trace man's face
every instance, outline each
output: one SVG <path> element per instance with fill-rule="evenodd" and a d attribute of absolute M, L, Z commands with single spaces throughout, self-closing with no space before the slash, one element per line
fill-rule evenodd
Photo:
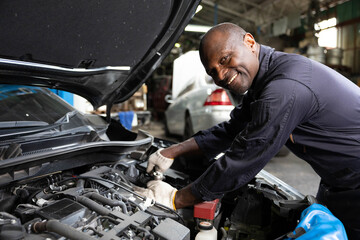
<path fill-rule="evenodd" d="M 217 85 L 230 90 L 236 93 L 244 94 L 251 86 L 252 82 L 258 71 L 259 67 L 259 62 L 256 51 L 256 44 L 253 38 L 250 34 L 245 35 L 244 40 L 236 36 L 228 35 L 218 32 L 212 32 L 204 42 L 201 53 L 201 59 L 206 71 L 214 80 L 216 85 Z"/>

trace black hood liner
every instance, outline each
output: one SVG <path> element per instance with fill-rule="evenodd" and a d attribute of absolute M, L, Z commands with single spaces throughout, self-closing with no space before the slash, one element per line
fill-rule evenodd
<path fill-rule="evenodd" d="M 0 6 L 0 59 L 0 82 L 49 87 L 72 92 L 82 96 L 89 100 L 96 108 L 102 105 L 125 101 L 139 88 L 167 55 L 193 15 L 200 0 L 95 0 L 61 0 L 19 0 L 15 1 L 1 1 Z M 23 62 L 8 63 L 8 59 Z M 51 67 L 41 66 L 42 63 Z M 51 68 L 52 65 L 60 69 Z M 30 66 L 35 63 L 40 65 Z"/>
<path fill-rule="evenodd" d="M 85 0 L 67 1 L 51 0 L 41 1 L 18 0 L 14 1 L 1 1 L 0 6 L 0 22 L 5 24 L 0 24 L 0 56 L 6 58 L 36 62 L 72 68 L 97 68 L 107 66 L 135 66 L 143 57 L 163 29 L 171 13 L 173 2 L 169 1 L 157 1 L 141 0 L 124 1 L 114 0 L 103 0 L 93 1 Z"/>

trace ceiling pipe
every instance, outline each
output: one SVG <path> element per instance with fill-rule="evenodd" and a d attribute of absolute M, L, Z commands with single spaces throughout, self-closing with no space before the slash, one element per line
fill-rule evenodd
<path fill-rule="evenodd" d="M 218 3 L 216 2 L 214 6 L 214 26 L 217 25 L 218 21 Z"/>
<path fill-rule="evenodd" d="M 218 11 L 221 11 L 232 15 L 243 19 L 248 21 L 252 23 L 255 23 L 255 21 L 251 18 L 244 14 L 242 14 L 231 9 L 225 7 L 219 4 L 218 3 L 217 9 L 218 7 Z M 212 7 L 216 6 L 215 5 L 215 2 L 208 0 L 202 0 L 201 3 L 201 4 L 206 5 Z"/>

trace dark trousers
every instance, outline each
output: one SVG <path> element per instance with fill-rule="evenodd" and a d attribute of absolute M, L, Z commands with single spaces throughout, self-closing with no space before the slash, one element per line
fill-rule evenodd
<path fill-rule="evenodd" d="M 342 189 L 334 188 L 325 184 L 321 181 L 317 195 L 318 202 L 324 205 L 344 224 L 346 231 L 349 240 L 360 240 L 360 189 Z"/>

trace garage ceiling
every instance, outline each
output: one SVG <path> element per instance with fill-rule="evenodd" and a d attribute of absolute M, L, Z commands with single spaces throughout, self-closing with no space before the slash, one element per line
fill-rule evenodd
<path fill-rule="evenodd" d="M 305 16 L 309 13 L 308 10 L 310 8 L 315 11 L 316 9 L 322 11 L 345 1 L 346 0 L 220 0 L 202 0 L 201 2 L 202 10 L 194 16 L 191 22 L 192 24 L 203 25 L 212 25 L 223 22 L 231 22 L 242 26 L 246 29 L 254 29 L 257 27 L 264 27 L 286 16 L 297 14 Z"/>
<path fill-rule="evenodd" d="M 242 27 L 247 31 L 253 33 L 260 33 L 264 36 L 268 36 L 273 34 L 272 26 L 287 17 L 292 17 L 293 19 L 306 18 L 309 16 L 314 17 L 316 13 L 323 11 L 336 5 L 348 1 L 346 0 L 202 0 L 200 4 L 202 7 L 201 11 L 197 12 L 189 23 L 195 25 L 212 26 L 224 22 L 232 22 Z M 179 40 L 184 50 L 194 49 L 194 46 L 198 46 L 199 40 L 203 33 L 185 32 Z"/>

